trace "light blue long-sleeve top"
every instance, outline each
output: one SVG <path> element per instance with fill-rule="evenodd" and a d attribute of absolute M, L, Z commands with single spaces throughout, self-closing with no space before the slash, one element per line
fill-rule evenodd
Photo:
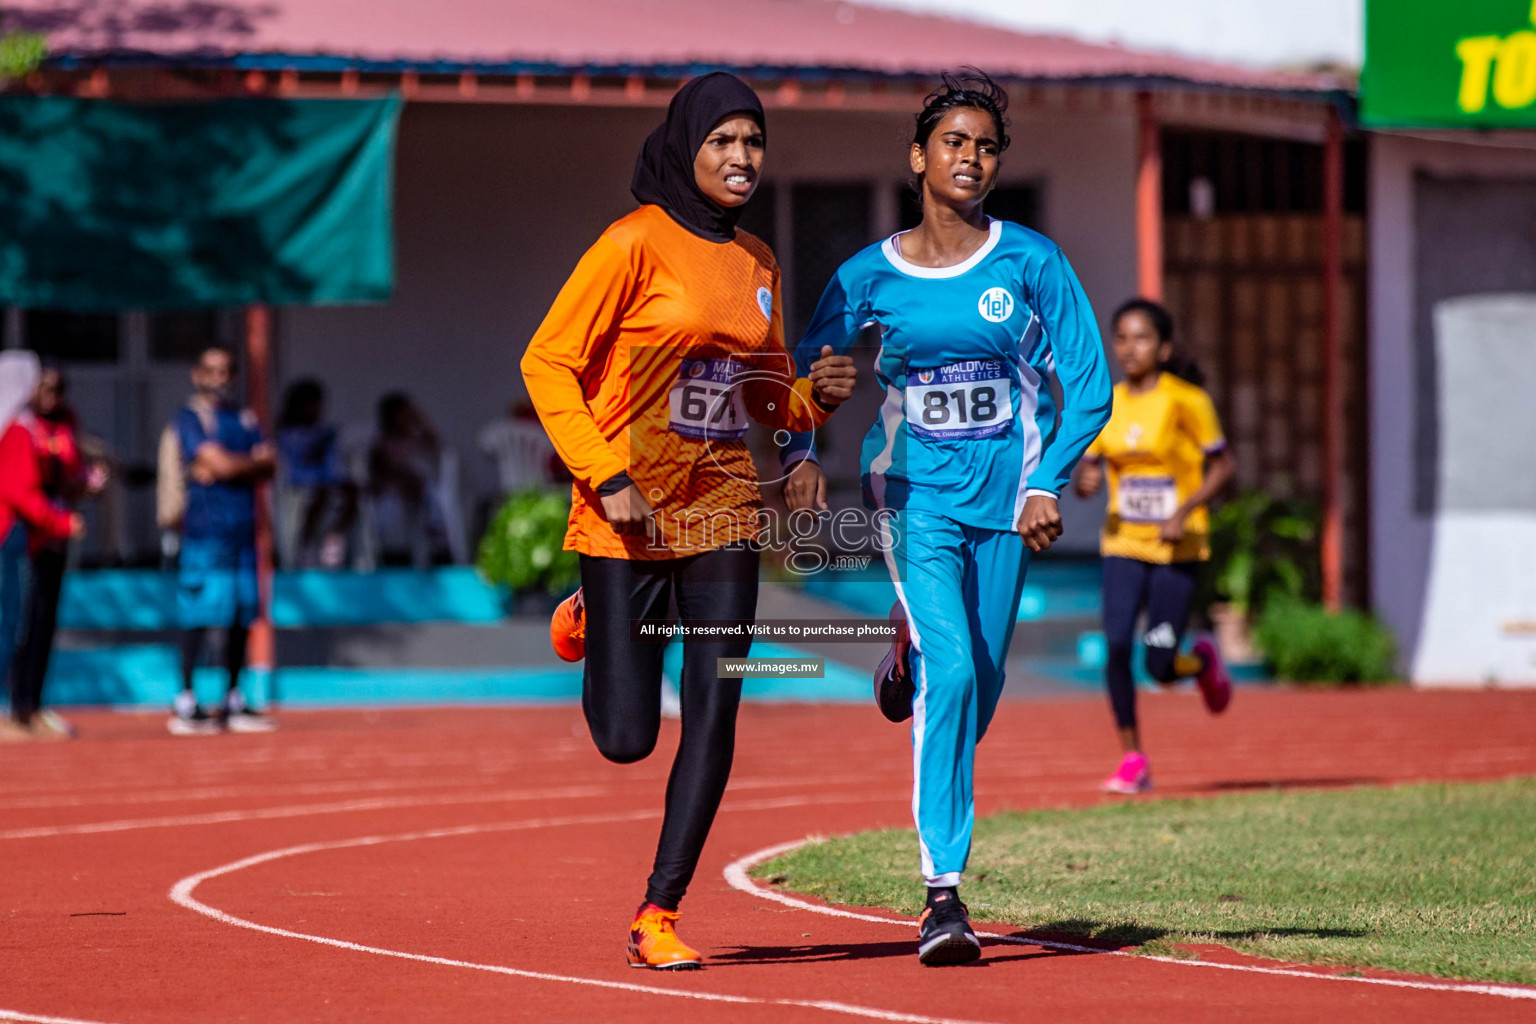
<path fill-rule="evenodd" d="M 885 398 L 863 444 L 861 458 L 866 499 L 873 507 L 932 511 L 968 525 L 1012 531 L 1031 492 L 1060 495 L 1080 457 L 1110 417 L 1112 388 L 1100 334 L 1089 300 L 1058 245 L 1039 233 L 1012 222 L 992 219 L 987 241 L 965 262 L 946 268 L 919 267 L 901 258 L 898 235 L 864 249 L 842 265 L 827 286 L 795 355 L 804 375 L 826 345 L 845 354 L 866 326 L 877 326 L 881 344 L 874 364 Z M 811 434 L 795 435 L 782 455 L 786 465 L 814 454 Z M 1048 383 L 1057 380 L 1063 398 L 1059 411 Z"/>

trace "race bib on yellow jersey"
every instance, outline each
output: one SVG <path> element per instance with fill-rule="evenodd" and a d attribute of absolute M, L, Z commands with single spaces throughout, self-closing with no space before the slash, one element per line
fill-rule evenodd
<path fill-rule="evenodd" d="M 1012 382 L 1000 360 L 967 360 L 932 369 L 908 372 L 905 393 L 906 416 L 910 431 L 918 437 L 946 440 L 983 438 L 1003 433 L 1012 421 Z"/>
<path fill-rule="evenodd" d="M 669 429 L 682 436 L 700 440 L 721 441 L 738 441 L 744 437 L 749 425 L 740 388 L 732 382 L 746 368 L 732 359 L 716 359 L 683 360 L 669 395 L 670 416 Z"/>
<path fill-rule="evenodd" d="M 1130 523 L 1161 523 L 1172 517 L 1179 505 L 1176 483 L 1172 477 L 1126 476 L 1120 479 L 1118 487 L 1118 514 L 1123 521 Z"/>

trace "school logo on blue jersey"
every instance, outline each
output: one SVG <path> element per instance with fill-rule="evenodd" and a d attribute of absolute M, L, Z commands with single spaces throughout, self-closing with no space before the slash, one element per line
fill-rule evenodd
<path fill-rule="evenodd" d="M 982 317 L 991 323 L 1004 323 L 1012 314 L 1014 306 L 1014 299 L 1010 292 L 1002 287 L 993 287 L 983 293 L 978 303 L 978 309 Z"/>
<path fill-rule="evenodd" d="M 771 320 L 772 308 L 772 292 L 766 287 L 759 287 L 756 294 L 758 304 L 765 318 Z"/>

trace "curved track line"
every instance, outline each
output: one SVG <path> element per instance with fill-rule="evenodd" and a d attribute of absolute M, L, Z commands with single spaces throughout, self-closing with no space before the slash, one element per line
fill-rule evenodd
<path fill-rule="evenodd" d="M 199 901 L 193 893 L 202 882 L 269 862 L 310 853 L 424 839 L 472 835 L 482 833 L 648 820 L 662 816 L 658 810 L 640 811 L 484 824 L 302 844 L 258 854 L 177 880 L 167 895 L 176 904 L 225 924 L 277 936 L 302 940 L 336 948 L 417 962 L 462 968 L 529 979 L 712 1002 L 805 1008 L 903 1024 L 982 1024 L 977 1022 L 904 1013 L 832 1001 L 753 997 L 663 988 L 656 986 L 549 973 L 388 949 L 266 925 L 238 917 Z M 840 798 L 783 798 L 750 802 L 720 809 L 732 811 L 765 810 L 812 804 L 862 801 L 865 797 Z M 58 1024 L 93 1024 L 88 1022 L 58 1020 Z M 52 1024 L 55 1019 L 25 1018 Z"/>
<path fill-rule="evenodd" d="M 257 784 L 209 786 L 181 789 L 144 789 L 103 787 L 91 792 L 72 790 L 69 794 L 34 795 L 0 800 L 0 810 L 107 805 L 125 805 L 259 797 L 269 798 L 275 795 L 312 796 L 403 790 L 485 788 L 497 783 L 485 779 L 464 777 L 460 779 L 436 779 L 426 782 L 411 778 L 358 780 L 318 783 L 263 786 Z"/>
<path fill-rule="evenodd" d="M 73 825 L 36 827 L 0 831 L 0 840 L 8 840 L 108 833 L 143 829 L 278 819 L 314 815 L 426 806 L 508 802 L 548 798 L 567 799 L 606 795 L 610 791 L 604 787 L 587 786 L 558 789 L 505 791 L 457 796 L 443 794 L 415 797 L 381 797 L 325 804 L 283 806 L 257 809 L 88 823 Z"/>
<path fill-rule="evenodd" d="M 103 1022 L 89 1021 L 74 1018 L 29 1014 L 16 1011 L 0 1009 L 0 1022 L 23 1022 L 23 1024 L 103 1024 Z"/>
<path fill-rule="evenodd" d="M 1414 989 L 1536 1000 L 1536 988 L 1470 983 L 1445 983 L 1336 975 L 1301 970 L 1229 964 L 1103 949 L 1055 941 L 976 931 L 977 936 L 1005 943 L 1043 947 L 1079 953 L 1134 957 L 1138 959 L 1184 966 L 1339 982 L 1345 982 Z M 723 872 L 725 880 L 734 888 L 757 897 L 815 913 L 913 929 L 917 923 L 913 919 L 885 917 L 819 905 L 761 887 L 749 877 L 748 871 L 757 864 L 818 840 L 802 839 L 774 845 L 747 855 L 728 865 Z"/>

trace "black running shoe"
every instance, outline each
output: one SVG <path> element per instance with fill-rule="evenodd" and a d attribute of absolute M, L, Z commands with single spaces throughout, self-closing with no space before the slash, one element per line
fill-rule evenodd
<path fill-rule="evenodd" d="M 910 647 L 909 629 L 902 606 L 899 601 L 891 609 L 889 619 L 897 628 L 897 637 L 877 669 L 874 678 L 874 693 L 876 702 L 883 716 L 897 724 L 912 717 L 915 688 L 908 666 L 908 654 Z"/>
<path fill-rule="evenodd" d="M 196 736 L 213 735 L 222 731 L 220 721 L 195 702 L 183 702 L 179 698 L 167 723 L 168 732 L 176 736 Z"/>
<path fill-rule="evenodd" d="M 271 718 L 248 705 L 239 690 L 232 690 L 228 694 L 220 715 L 220 719 L 224 727 L 230 732 L 245 733 L 270 732 L 276 728 L 276 724 Z"/>
<path fill-rule="evenodd" d="M 920 962 L 926 966 L 941 966 L 962 964 L 975 960 L 980 956 L 980 943 L 970 925 L 966 906 L 956 895 L 945 893 L 938 896 L 924 911 L 920 919 L 919 947 L 918 951 Z"/>

